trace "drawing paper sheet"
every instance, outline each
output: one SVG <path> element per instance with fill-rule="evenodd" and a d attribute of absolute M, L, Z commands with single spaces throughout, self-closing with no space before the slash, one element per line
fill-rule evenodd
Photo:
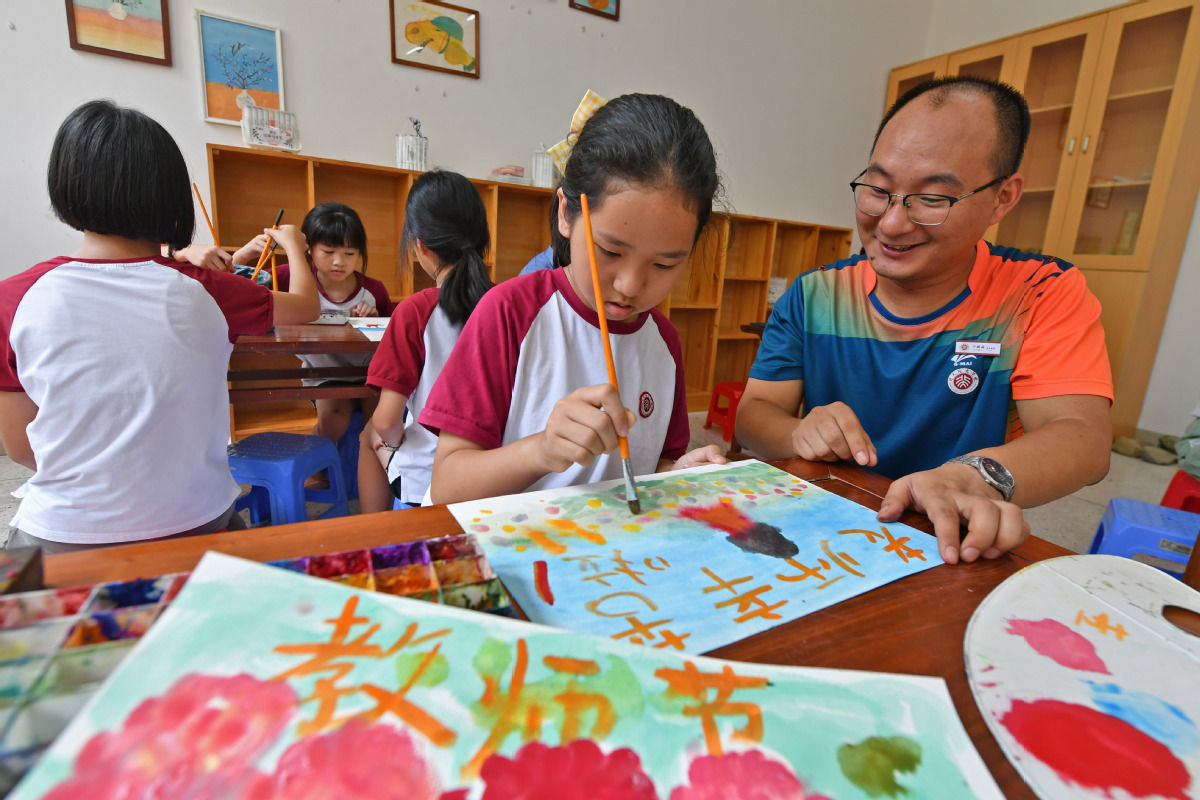
<path fill-rule="evenodd" d="M 968 626 L 965 647 L 968 676 L 981 712 L 1007 756 L 1041 798 L 1200 797 L 1200 638 L 1179 629 L 1163 617 L 1163 607 L 1173 605 L 1200 613 L 1200 594 L 1157 569 L 1126 558 L 1098 555 L 1062 557 L 1034 564 L 1004 581 L 979 605 Z"/>
<path fill-rule="evenodd" d="M 348 324 L 362 332 L 370 341 L 381 341 L 386 330 L 390 318 L 386 317 L 354 317 L 352 316 L 347 319 Z"/>
<path fill-rule="evenodd" d="M 943 681 L 934 678 L 727 662 L 637 646 L 425 602 L 369 592 L 216 553 L 207 553 L 183 591 L 10 797 L 90 798 L 157 797 L 438 799 L 512 796 L 517 785 L 537 797 L 560 797 L 582 786 L 593 796 L 632 798 L 758 798 L 857 798 L 899 796 L 952 799 L 1001 796 L 957 718 Z"/>
<path fill-rule="evenodd" d="M 516 495 L 448 506 L 462 528 L 476 535 L 498 575 L 531 620 L 562 628 L 694 653 L 706 652 L 942 563 L 934 537 L 902 524 L 877 522 L 875 512 L 757 460 L 644 476 L 638 482 L 642 514 L 634 517 L 625 501 L 622 480 Z"/>

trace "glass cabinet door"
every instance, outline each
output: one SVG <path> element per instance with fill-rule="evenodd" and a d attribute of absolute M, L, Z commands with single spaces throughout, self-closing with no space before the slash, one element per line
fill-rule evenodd
<path fill-rule="evenodd" d="M 1018 46 L 1018 41 L 1015 37 L 953 53 L 948 56 L 947 74 L 954 76 L 968 76 L 1012 83 Z"/>
<path fill-rule="evenodd" d="M 945 75 L 947 66 L 948 55 L 940 55 L 923 61 L 894 69 L 890 73 L 885 105 L 885 112 L 893 104 L 896 99 L 912 88 L 927 80 Z"/>
<path fill-rule="evenodd" d="M 1150 220 L 1157 217 L 1155 185 L 1162 172 L 1174 160 L 1176 147 L 1163 148 L 1164 137 L 1173 129 L 1176 136 L 1183 123 L 1171 115 L 1180 61 L 1196 35 L 1192 28 L 1193 9 L 1189 3 L 1164 12 L 1160 3 L 1149 9 L 1137 7 L 1110 14 L 1087 121 L 1080 142 L 1080 172 L 1077 176 L 1059 247 L 1064 258 L 1084 261 L 1096 267 L 1130 268 L 1145 244 Z"/>
<path fill-rule="evenodd" d="M 1079 143 L 1104 27 L 1103 18 L 1091 18 L 1019 38 L 1013 84 L 1024 93 L 1031 111 L 1031 131 L 1020 169 L 1025 181 L 1022 199 L 989 235 L 995 243 L 1033 252 L 1063 255 L 1053 251 L 1067 204 L 1080 149 Z"/>

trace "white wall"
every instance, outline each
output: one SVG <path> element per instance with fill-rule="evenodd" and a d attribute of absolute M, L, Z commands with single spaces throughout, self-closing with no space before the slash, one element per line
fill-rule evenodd
<path fill-rule="evenodd" d="M 1137 427 L 1153 431 L 1179 434 L 1191 420 L 1191 412 L 1200 399 L 1200 359 L 1196 354 L 1200 336 L 1200 242 L 1200 215 L 1200 211 L 1193 218 L 1159 348 Z M 964 2 L 960 0 L 934 0 L 926 49 L 921 58 L 959 49 L 1116 5 L 1106 0 L 1006 0 L 1002 2 Z"/>
<path fill-rule="evenodd" d="M 862 165 L 882 106 L 887 72 L 891 67 L 1102 8 L 1102 0 L 917 0 L 891 4 L 874 0 L 742 0 L 734 14 L 726 0 L 628 0 L 617 23 L 569 9 L 565 0 L 474 0 L 481 22 L 481 79 L 473 80 L 391 63 L 387 5 L 383 0 L 200 0 L 203 10 L 282 28 L 286 106 L 299 114 L 305 154 L 380 164 L 394 164 L 394 136 L 416 115 L 430 139 L 430 162 L 480 178 L 500 163 L 528 164 L 532 147 L 561 138 L 580 95 L 589 87 L 609 97 L 632 90 L 667 93 L 693 108 L 708 127 L 718 151 L 733 211 L 845 226 L 854 224 L 845 183 Z M 0 216 L 6 236 L 0 278 L 17 272 L 38 261 L 74 250 L 79 235 L 54 219 L 44 189 L 45 164 L 56 125 L 78 103 L 99 96 L 137 107 L 159 119 L 176 138 L 203 193 L 208 194 L 204 143 L 241 144 L 238 128 L 203 122 L 194 2 L 171 0 L 172 68 L 70 50 L 63 3 L 5 0 L 0 9 L 0 107 L 7 110 L 0 131 Z M 1184 307 L 1200 282 L 1200 226 L 1194 223 L 1140 425 L 1165 432 L 1181 429 L 1200 392 L 1200 372 L 1189 358 L 1200 338 L 1200 316 Z M 208 241 L 201 221 L 197 241 Z"/>

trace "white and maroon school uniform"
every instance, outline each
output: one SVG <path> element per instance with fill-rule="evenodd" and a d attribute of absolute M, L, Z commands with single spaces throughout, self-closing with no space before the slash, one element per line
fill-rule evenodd
<path fill-rule="evenodd" d="M 226 375 L 233 343 L 240 334 L 263 334 L 270 330 L 274 304 L 269 291 L 240 277 L 159 258 L 114 262 L 64 258 L 45 262 L 0 282 L 0 331 L 3 335 L 0 391 L 25 392 L 39 408 L 27 431 L 38 469 L 23 488 L 23 499 L 11 524 L 28 534 L 53 541 L 88 545 L 150 539 L 193 529 L 218 517 L 240 493 L 229 472 L 226 451 L 229 423 Z"/>
<path fill-rule="evenodd" d="M 432 388 L 462 332 L 463 324 L 452 324 L 444 311 L 438 307 L 439 292 L 438 288 L 429 288 L 410 296 L 396 307 L 383 338 L 370 363 L 366 384 L 378 388 L 392 390 L 406 396 L 409 419 L 414 421 L 419 418 Z M 415 422 L 406 427 L 403 441 L 390 460 L 387 470 L 389 483 L 400 477 L 400 500 L 406 503 L 421 503 L 429 486 L 433 461 L 437 443 L 437 434 Z"/>
<path fill-rule="evenodd" d="M 387 317 L 391 314 L 392 306 L 386 287 L 381 281 L 364 275 L 360 272 L 355 272 L 356 282 L 356 289 L 343 301 L 334 301 L 328 297 L 318 281 L 318 285 L 321 311 L 340 311 L 349 315 L 359 302 L 364 302 L 376 307 L 379 316 Z M 365 366 L 371 361 L 371 354 L 306 354 L 298 357 L 308 367 Z M 290 283 L 290 272 L 288 264 L 278 265 L 276 274 L 280 291 L 287 291 Z M 301 382 L 307 387 L 322 384 L 325 379 L 305 379 Z M 310 264 L 309 267 L 316 278 L 316 268 Z"/>
<path fill-rule="evenodd" d="M 587 307 L 570 286 L 565 269 L 544 270 L 511 279 L 490 290 L 475 309 L 427 401 L 418 421 L 432 429 L 458 435 L 491 450 L 544 430 L 555 403 L 578 388 L 609 382 L 597 313 Z M 663 314 L 654 308 L 634 322 L 608 322 L 622 403 L 639 417 L 628 435 L 632 466 L 636 474 L 654 473 L 660 458 L 675 460 L 685 453 L 689 440 L 683 360 L 678 334 Z M 528 487 L 527 491 L 621 478 L 622 472 L 619 450 L 584 465 L 574 464 L 562 473 L 550 473 Z"/>

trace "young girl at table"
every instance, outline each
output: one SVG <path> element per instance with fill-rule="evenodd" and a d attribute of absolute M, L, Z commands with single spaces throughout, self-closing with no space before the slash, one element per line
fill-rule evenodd
<path fill-rule="evenodd" d="M 400 252 L 413 255 L 437 286 L 414 294 L 397 306 L 386 332 L 370 364 L 367 384 L 382 390 L 378 405 L 365 432 L 360 450 L 359 497 L 363 513 L 384 510 L 401 505 L 419 505 L 428 488 L 437 437 L 422 425 L 405 426 L 406 416 L 415 420 L 476 304 L 492 286 L 484 259 L 490 239 L 485 207 L 475 185 L 458 173 L 434 170 L 416 179 L 407 198 Z"/>
<path fill-rule="evenodd" d="M 619 97 L 599 108 L 580 131 L 552 203 L 552 236 L 559 269 L 539 271 L 504 282 L 488 293 L 470 318 L 418 420 L 440 434 L 432 475 L 431 500 L 442 503 L 619 478 L 622 472 L 617 436 L 628 435 L 634 474 L 726 460 L 715 445 L 685 454 L 689 439 L 682 351 L 677 331 L 657 308 L 684 274 L 690 253 L 708 219 L 719 184 L 713 150 L 705 129 L 691 111 L 663 96 L 633 94 Z M 594 297 L 580 200 L 585 192 L 589 201 L 602 296 Z M 610 386 L 596 309 L 606 314 L 621 396 Z"/>
<path fill-rule="evenodd" d="M 0 438 L 10 458 L 36 471 L 19 492 L 23 499 L 11 524 L 9 546 L 40 545 L 47 552 L 239 527 L 232 505 L 240 490 L 230 475 L 226 453 L 229 425 L 226 373 L 233 342 L 242 334 L 265 334 L 274 324 L 306 321 L 318 313 L 316 285 L 310 276 L 294 282 L 289 293 L 273 292 L 221 271 L 178 263 L 159 254 L 160 243 L 182 247 L 190 242 L 195 222 L 186 164 L 172 137 L 156 122 L 138 111 L 95 100 L 76 108 L 60 126 L 52 146 L 48 174 L 49 199 L 58 217 L 84 235 L 74 255 L 55 258 L 0 282 Z M 304 236 L 292 225 L 269 232 L 292 255 L 303 257 Z"/>
<path fill-rule="evenodd" d="M 341 311 L 349 316 L 368 317 L 391 315 L 391 304 L 386 287 L 378 280 L 367 276 L 367 236 L 359 215 L 347 205 L 337 202 L 326 202 L 316 206 L 305 216 L 301 229 L 307 239 L 308 251 L 305 263 L 319 285 L 321 311 Z M 337 443 L 349 427 L 354 411 L 361 407 L 363 420 L 370 419 L 376 401 L 372 398 L 322 398 L 315 401 L 318 416 L 315 432 Z M 347 354 L 312 354 L 299 356 L 302 362 L 309 367 L 367 366 L 371 355 Z M 260 235 L 234 253 L 233 264 L 255 263 L 268 241 Z M 363 381 L 304 379 L 304 386 L 363 385 Z M 281 264 L 277 269 L 278 286 L 286 290 L 291 280 L 290 264 Z"/>

